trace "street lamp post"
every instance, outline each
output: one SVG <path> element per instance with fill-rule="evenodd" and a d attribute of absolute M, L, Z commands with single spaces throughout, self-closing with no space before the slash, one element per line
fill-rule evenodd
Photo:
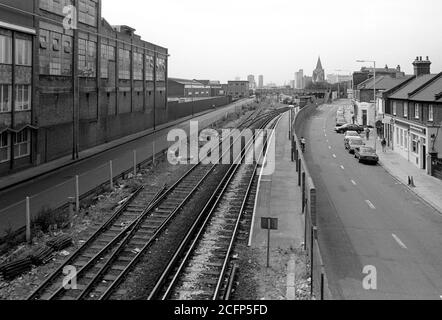
<path fill-rule="evenodd" d="M 374 75 L 373 79 L 374 83 L 373 87 L 374 95 L 374 115 L 375 119 L 374 130 L 375 133 L 374 138 L 374 147 L 376 151 L 377 145 L 377 137 L 378 139 L 376 123 L 377 119 L 377 108 L 376 89 L 376 61 L 372 60 L 357 60 L 357 62 L 362 63 L 373 63 L 373 75 Z"/>

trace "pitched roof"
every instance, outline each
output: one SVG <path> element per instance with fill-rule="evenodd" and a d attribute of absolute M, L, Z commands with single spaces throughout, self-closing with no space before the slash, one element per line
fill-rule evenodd
<path fill-rule="evenodd" d="M 178 78 L 168 78 L 168 80 L 176 82 L 184 85 L 195 84 L 199 85 L 203 85 L 203 84 L 195 80 L 182 79 Z"/>
<path fill-rule="evenodd" d="M 380 76 L 376 77 L 376 89 L 381 90 L 388 90 L 393 88 L 401 84 L 414 76 L 408 75 L 404 77 L 396 78 L 386 75 L 382 75 L 384 76 Z M 374 82 L 375 84 L 373 77 L 372 77 L 358 85 L 358 89 L 365 89 L 369 90 L 369 89 L 373 90 L 374 88 Z"/>
<path fill-rule="evenodd" d="M 410 97 L 410 99 L 415 101 L 438 102 L 442 102 L 442 73 L 437 76 L 433 78 L 421 87 L 416 90 Z"/>
<path fill-rule="evenodd" d="M 406 85 L 391 95 L 390 94 L 389 98 L 394 99 L 403 99 L 407 100 L 411 97 L 409 97 L 409 93 L 411 93 L 431 80 L 438 75 L 432 74 L 427 74 L 415 78 L 412 80 Z"/>

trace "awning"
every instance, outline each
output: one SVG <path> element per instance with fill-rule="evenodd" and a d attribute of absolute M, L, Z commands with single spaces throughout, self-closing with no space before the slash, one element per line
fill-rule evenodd
<path fill-rule="evenodd" d="M 0 134 L 4 133 L 5 132 L 18 133 L 26 129 L 36 130 L 40 129 L 39 128 L 30 124 L 21 124 L 13 128 L 11 128 L 7 126 L 3 125 L 0 126 Z"/>
<path fill-rule="evenodd" d="M 38 130 L 38 127 L 34 126 L 30 124 L 21 124 L 19 125 L 18 125 L 14 128 L 10 128 L 9 131 L 11 132 L 18 133 L 26 129 L 37 130 Z"/>

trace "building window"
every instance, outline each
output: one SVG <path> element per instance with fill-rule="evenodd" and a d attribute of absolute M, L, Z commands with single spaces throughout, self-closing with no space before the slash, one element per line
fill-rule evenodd
<path fill-rule="evenodd" d="M 40 29 L 40 33 L 39 42 L 40 42 L 39 57 L 40 74 L 45 75 L 59 75 L 68 76 L 72 74 L 72 58 L 73 38 L 70 36 L 51 31 Z"/>
<path fill-rule="evenodd" d="M 428 108 L 428 121 L 433 122 L 434 120 L 434 109 L 433 105 L 429 105 Z"/>
<path fill-rule="evenodd" d="M 2 84 L 0 86 L 0 113 L 5 112 L 7 112 L 11 111 L 12 91 L 12 85 Z"/>
<path fill-rule="evenodd" d="M 134 52 L 133 55 L 133 79 L 136 80 L 143 80 L 143 54 Z"/>
<path fill-rule="evenodd" d="M 92 77 L 92 78 L 96 76 L 96 43 L 92 41 L 81 39 L 79 39 L 78 44 L 78 62 L 79 76 L 88 77 Z"/>
<path fill-rule="evenodd" d="M 12 39 L 10 36 L 0 35 L 0 64 L 12 64 Z"/>
<path fill-rule="evenodd" d="M 130 79 L 130 71 L 131 73 L 130 66 L 130 52 L 129 50 L 119 49 L 119 79 L 123 79 L 128 80 Z"/>
<path fill-rule="evenodd" d="M 146 71 L 145 69 L 146 75 L 146 80 L 149 81 L 153 81 L 154 79 L 154 66 L 155 68 L 154 61 L 154 57 L 151 55 L 147 54 L 145 58 L 146 60 Z"/>
<path fill-rule="evenodd" d="M 158 57 L 157 58 L 157 62 L 156 79 L 158 81 L 165 81 L 166 77 L 166 59 Z"/>
<path fill-rule="evenodd" d="M 79 6 L 78 21 L 85 24 L 93 26 L 96 26 L 97 17 L 97 5 L 96 1 L 92 0 L 79 0 Z"/>
<path fill-rule="evenodd" d="M 419 113 L 420 105 L 421 104 L 416 103 L 415 106 L 414 110 L 415 112 L 415 119 L 419 119 L 420 117 Z"/>
<path fill-rule="evenodd" d="M 32 66 L 32 41 L 28 40 L 20 39 L 16 39 L 15 42 L 15 63 L 18 65 L 28 66 Z"/>
<path fill-rule="evenodd" d="M 404 118 L 408 118 L 408 102 L 404 102 L 404 107 L 403 105 L 404 110 L 403 115 L 404 113 Z"/>
<path fill-rule="evenodd" d="M 10 160 L 10 138 L 8 134 L 9 133 L 4 132 L 0 134 L 0 163 L 2 163 Z"/>
<path fill-rule="evenodd" d="M 412 135 L 412 151 L 414 154 L 418 154 L 418 136 L 414 135 Z"/>
<path fill-rule="evenodd" d="M 43 10 L 52 12 L 61 15 L 63 15 L 63 8 L 66 6 L 71 4 L 69 0 L 40 0 L 40 8 Z"/>
<path fill-rule="evenodd" d="M 14 135 L 14 158 L 20 158 L 24 157 L 29 156 L 30 152 L 30 134 L 29 130 L 24 130 Z"/>
<path fill-rule="evenodd" d="M 112 46 L 101 44 L 101 77 L 104 78 L 108 78 L 109 76 L 109 65 L 110 61 L 115 62 L 115 48 Z"/>
<path fill-rule="evenodd" d="M 16 85 L 16 93 L 15 100 L 16 98 L 15 109 L 17 111 L 27 111 L 31 109 L 31 86 L 29 85 Z"/>
<path fill-rule="evenodd" d="M 393 101 L 392 106 L 393 111 L 393 115 L 396 116 L 397 114 L 397 105 L 396 101 Z"/>

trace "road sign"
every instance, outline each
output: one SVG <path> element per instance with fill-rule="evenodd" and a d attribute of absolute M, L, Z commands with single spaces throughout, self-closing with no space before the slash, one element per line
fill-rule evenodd
<path fill-rule="evenodd" d="M 270 231 L 273 230 L 278 230 L 278 219 L 276 218 L 262 217 L 261 220 L 261 228 L 264 230 L 268 230 L 268 234 L 267 253 L 267 268 L 271 267 L 270 266 Z"/>
<path fill-rule="evenodd" d="M 278 219 L 276 218 L 267 218 L 263 217 L 262 219 L 261 217 L 261 228 L 265 230 L 278 230 Z"/>

